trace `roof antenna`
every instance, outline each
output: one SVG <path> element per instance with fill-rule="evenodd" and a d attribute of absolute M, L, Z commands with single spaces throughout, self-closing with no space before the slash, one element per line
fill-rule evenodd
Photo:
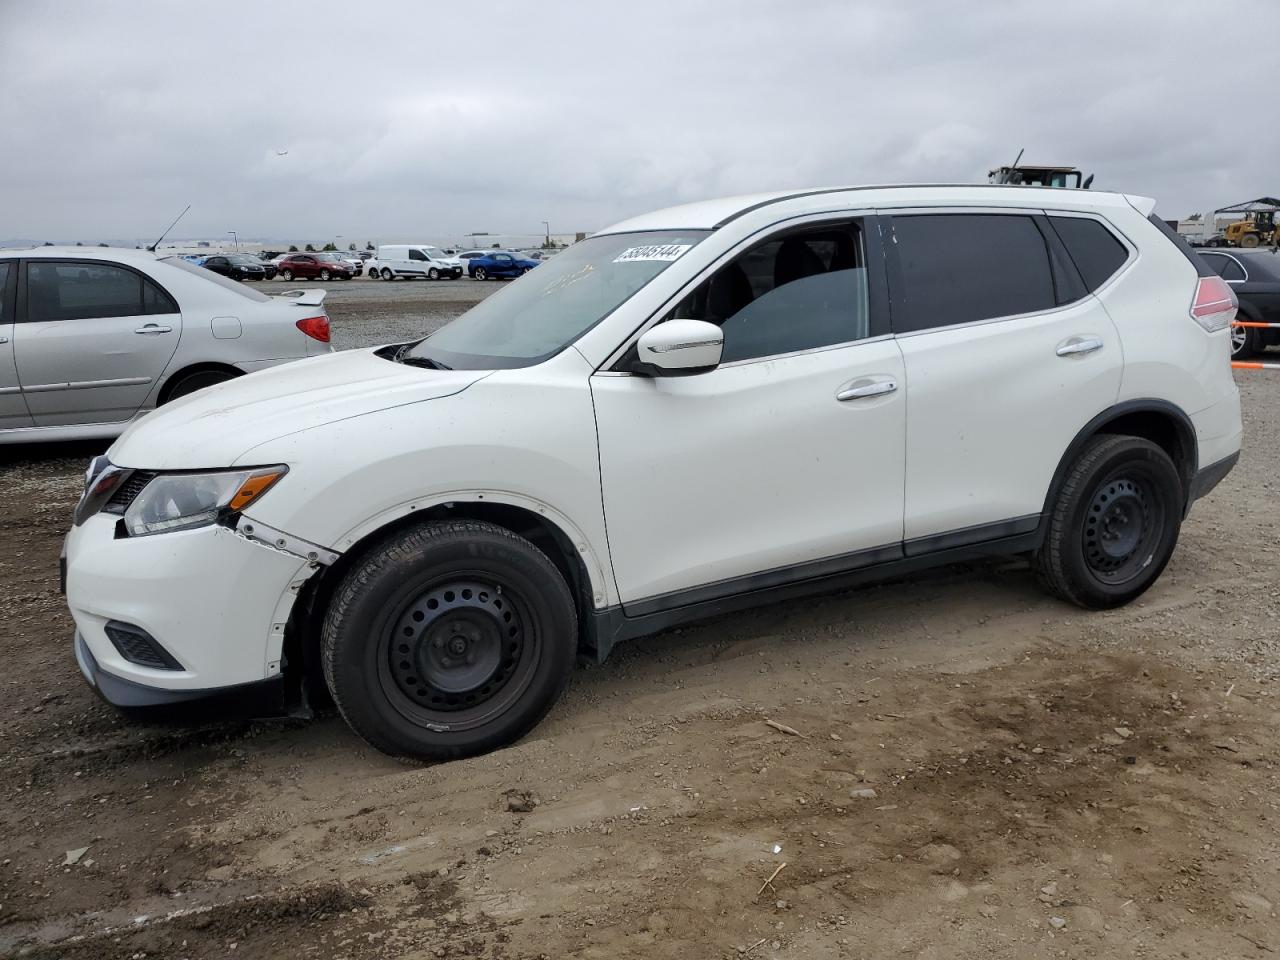
<path fill-rule="evenodd" d="M 182 218 L 189 210 L 191 205 L 189 203 L 187 206 L 164 231 L 156 241 L 146 248 L 149 252 L 155 252 L 159 244 L 172 229 Z"/>
<path fill-rule="evenodd" d="M 1017 168 L 1019 162 L 1026 149 L 1021 147 L 1010 169 L 1009 178 L 1006 182 L 1013 184 L 1017 184 L 1021 183 L 1021 175 Z"/>

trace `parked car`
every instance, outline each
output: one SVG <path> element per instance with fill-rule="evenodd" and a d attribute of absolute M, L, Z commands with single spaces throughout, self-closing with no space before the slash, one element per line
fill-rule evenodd
<path fill-rule="evenodd" d="M 1245 322 L 1280 324 L 1280 256 L 1270 251 L 1258 250 L 1207 251 L 1203 250 L 1198 253 L 1210 267 L 1232 287 L 1239 302 L 1238 320 Z M 1244 359 L 1280 342 L 1280 329 L 1264 328 L 1232 327 L 1232 359 Z"/>
<path fill-rule="evenodd" d="M 463 271 L 462 261 L 455 257 L 450 257 L 437 247 L 419 244 L 402 245 L 382 245 L 378 247 L 376 257 L 369 262 L 369 273 L 372 278 L 375 274 L 384 280 L 416 278 L 434 280 L 459 278 Z"/>
<path fill-rule="evenodd" d="M 295 278 L 327 280 L 350 280 L 355 273 L 349 265 L 336 258 L 331 258 L 329 254 L 311 253 L 295 253 L 287 256 L 279 262 L 279 277 L 288 282 Z"/>
<path fill-rule="evenodd" d="M 295 298 L 271 297 L 177 257 L 160 257 L 143 250 L 40 247 L 30 251 L 0 251 L 0 443 L 115 437 L 145 412 L 209 386 L 283 362 L 329 352 L 328 323 L 321 290 Z"/>
<path fill-rule="evenodd" d="M 467 260 L 467 270 L 470 277 L 476 280 L 511 278 L 519 276 L 538 266 L 542 261 L 529 259 L 517 253 L 507 251 L 495 250 L 478 257 Z"/>
<path fill-rule="evenodd" d="M 228 384 L 147 417 L 92 465 L 67 543 L 67 593 L 82 672 L 109 700 L 137 705 L 265 684 L 284 691 L 313 666 L 354 731 L 392 755 L 444 759 L 492 750 L 529 732 L 560 697 L 579 655 L 602 660 L 617 641 L 733 610 L 989 554 L 1026 555 L 1051 594 L 1088 609 L 1114 608 L 1143 594 L 1166 567 L 1187 511 L 1234 467 L 1242 439 L 1239 395 L 1228 364 L 1232 292 L 1137 196 L 1021 186 L 842 188 L 711 201 L 640 216 L 599 232 L 421 340 L 323 357 Z"/>
<path fill-rule="evenodd" d="M 271 280 L 275 278 L 278 272 L 278 268 L 273 260 L 266 260 L 258 259 L 256 262 L 261 266 L 264 271 L 265 275 L 264 279 Z"/>
<path fill-rule="evenodd" d="M 317 254 L 318 257 L 336 262 L 345 264 L 351 269 L 354 276 L 361 276 L 364 271 L 364 261 L 354 253 L 345 251 L 339 251 L 337 252 L 329 252 Z"/>
<path fill-rule="evenodd" d="M 201 265 L 206 269 L 223 276 L 236 280 L 246 281 L 267 279 L 265 266 L 260 260 L 246 255 L 236 254 L 219 254 L 207 257 Z"/>

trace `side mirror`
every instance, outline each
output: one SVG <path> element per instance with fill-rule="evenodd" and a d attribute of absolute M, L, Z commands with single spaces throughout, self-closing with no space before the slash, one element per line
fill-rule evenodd
<path fill-rule="evenodd" d="M 637 342 L 637 372 L 658 376 L 676 376 L 694 374 L 709 371 L 720 364 L 723 344 L 723 333 L 720 327 L 705 321 L 689 319 L 675 319 L 656 325 L 644 333 Z"/>

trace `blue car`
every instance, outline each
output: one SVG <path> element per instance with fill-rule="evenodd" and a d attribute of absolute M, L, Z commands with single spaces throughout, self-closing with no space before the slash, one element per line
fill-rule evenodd
<path fill-rule="evenodd" d="M 466 260 L 468 274 L 472 279 L 483 280 L 494 278 L 511 278 L 520 276 L 539 265 L 540 261 L 525 258 L 513 253 L 495 250 L 486 252 L 480 256 L 472 257 Z"/>

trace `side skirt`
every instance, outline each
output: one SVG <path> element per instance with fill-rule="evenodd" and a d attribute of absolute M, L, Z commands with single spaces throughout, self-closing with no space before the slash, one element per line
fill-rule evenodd
<path fill-rule="evenodd" d="M 606 659 L 616 643 L 656 633 L 680 624 L 715 618 L 725 614 L 782 601 L 833 592 L 907 575 L 934 567 L 990 556 L 1010 555 L 1035 550 L 1041 542 L 1039 514 L 1027 517 L 906 542 L 906 556 L 900 547 L 884 548 L 847 555 L 853 566 L 807 574 L 815 565 L 808 564 L 742 579 L 746 583 L 774 577 L 774 584 L 752 586 L 712 599 L 703 599 L 709 587 L 699 587 L 632 604 L 629 616 L 620 605 L 595 611 L 585 625 L 588 659 L 598 663 Z M 893 559 L 870 559 L 867 555 L 892 550 Z"/>

